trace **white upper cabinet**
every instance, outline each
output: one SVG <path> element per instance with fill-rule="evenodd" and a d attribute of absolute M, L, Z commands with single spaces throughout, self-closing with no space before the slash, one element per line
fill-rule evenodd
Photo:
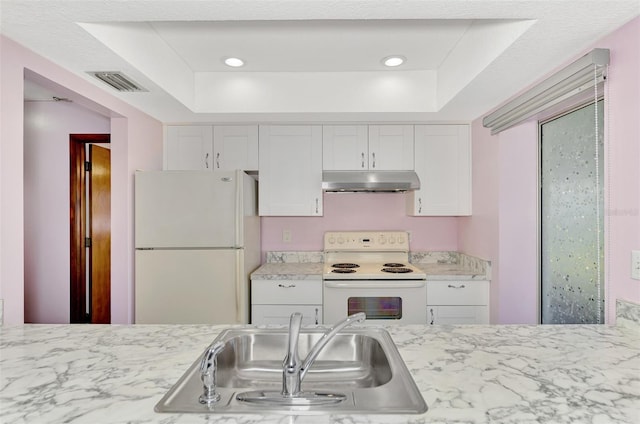
<path fill-rule="evenodd" d="M 323 128 L 323 170 L 368 170 L 369 164 L 368 129 L 367 125 L 325 125 Z"/>
<path fill-rule="evenodd" d="M 414 170 L 414 125 L 369 125 L 369 169 L 376 170 Z"/>
<path fill-rule="evenodd" d="M 469 125 L 415 125 L 415 170 L 420 180 L 420 189 L 413 192 L 407 193 L 407 211 L 409 215 L 420 216 L 456 216 L 471 215 L 471 145 Z"/>
<path fill-rule="evenodd" d="M 414 165 L 414 134 L 413 125 L 324 125 L 323 130 L 323 170 L 412 170 Z"/>
<path fill-rule="evenodd" d="M 168 126 L 166 130 L 165 169 L 170 170 L 212 170 L 213 164 L 213 130 L 211 125 L 203 126 Z"/>
<path fill-rule="evenodd" d="M 259 130 L 259 215 L 282 216 L 319 216 L 323 215 L 322 204 L 322 125 L 260 125 Z"/>
<path fill-rule="evenodd" d="M 234 170 L 238 169 L 254 171 L 258 170 L 258 125 L 239 125 L 235 126 L 227 125 L 223 126 L 214 126 L 213 131 L 213 168 L 215 171 L 222 170 Z"/>
<path fill-rule="evenodd" d="M 188 126 L 168 126 L 166 134 L 165 169 L 170 170 L 199 170 L 224 171 L 240 169 L 254 171 L 258 169 L 258 125 L 225 125 L 221 126 L 201 125 L 190 125 Z"/>

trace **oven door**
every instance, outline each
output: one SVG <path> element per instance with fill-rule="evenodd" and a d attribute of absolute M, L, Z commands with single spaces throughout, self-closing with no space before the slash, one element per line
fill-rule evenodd
<path fill-rule="evenodd" d="M 332 324 L 338 322 L 347 316 L 359 312 L 364 312 L 367 316 L 366 323 L 377 324 L 427 324 L 426 297 L 426 280 L 324 280 L 323 285 L 323 320 L 325 324 Z"/>

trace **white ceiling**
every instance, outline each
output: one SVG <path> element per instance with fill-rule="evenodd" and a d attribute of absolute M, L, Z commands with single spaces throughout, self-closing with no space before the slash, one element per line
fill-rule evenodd
<path fill-rule="evenodd" d="M 283 0 L 230 0 L 64 1 L 0 0 L 1 33 L 166 123 L 188 122 L 285 121 L 468 121 L 479 117 L 544 75 L 574 59 L 597 40 L 640 14 L 640 0 Z M 88 71 L 122 71 L 150 92 L 121 94 L 88 75 Z M 384 68 L 381 59 L 394 53 L 408 58 L 405 64 L 397 68 Z M 226 67 L 221 60 L 229 55 L 244 58 L 246 66 L 235 69 Z"/>

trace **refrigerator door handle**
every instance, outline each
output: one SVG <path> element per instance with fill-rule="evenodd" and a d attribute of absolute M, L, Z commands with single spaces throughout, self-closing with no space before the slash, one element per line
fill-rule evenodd
<path fill-rule="evenodd" d="M 236 194 L 235 203 L 235 235 L 236 244 L 241 242 L 244 246 L 244 242 L 240 239 L 244 236 L 241 232 L 241 227 L 244 216 L 242 216 L 243 206 L 243 180 L 240 174 L 242 171 L 237 170 L 236 173 L 235 183 L 236 185 L 235 196 Z"/>
<path fill-rule="evenodd" d="M 244 259 L 239 250 L 236 250 L 235 255 L 235 264 L 236 266 L 235 277 L 236 313 L 236 323 L 243 324 L 248 322 L 245 320 L 246 312 L 245 314 L 246 303 L 244 299 L 247 294 L 245 291 L 244 266 Z"/>

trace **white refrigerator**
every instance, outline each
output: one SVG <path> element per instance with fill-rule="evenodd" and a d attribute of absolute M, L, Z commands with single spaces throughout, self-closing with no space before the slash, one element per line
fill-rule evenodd
<path fill-rule="evenodd" d="M 137 171 L 135 178 L 135 322 L 141 324 L 243 324 L 249 322 L 249 274 L 260 265 L 260 221 L 257 211 L 257 181 L 242 171 L 217 172 L 205 171 Z"/>

